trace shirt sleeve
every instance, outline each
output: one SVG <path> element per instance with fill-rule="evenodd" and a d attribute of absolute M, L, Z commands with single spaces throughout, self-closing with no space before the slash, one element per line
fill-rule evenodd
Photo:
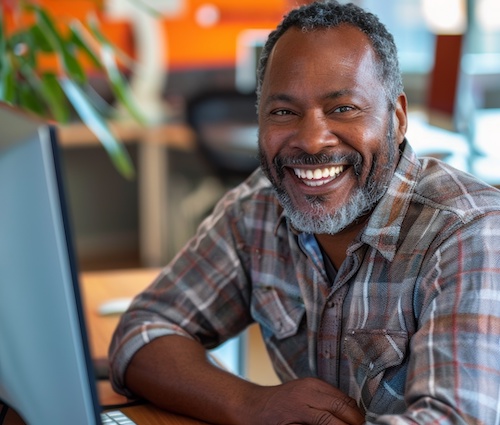
<path fill-rule="evenodd" d="M 418 330 L 411 339 L 409 365 L 405 391 L 406 413 L 399 415 L 383 415 L 378 417 L 374 424 L 477 424 L 498 424 L 500 412 L 500 357 L 498 353 L 500 337 L 500 246 L 498 242 L 500 230 L 500 213 L 496 212 L 484 216 L 453 232 L 451 237 L 447 238 L 425 263 L 414 296 L 415 315 Z"/>
<path fill-rule="evenodd" d="M 152 284 L 135 298 L 128 311 L 124 313 L 114 334 L 109 352 L 112 385 L 117 392 L 130 396 L 124 385 L 124 377 L 128 364 L 135 353 L 155 338 L 173 334 L 180 335 L 198 340 L 207 348 L 213 348 L 241 332 L 251 321 L 249 310 L 250 288 L 245 270 L 244 252 L 238 249 L 238 225 L 239 213 L 234 212 L 233 204 L 227 197 L 219 203 L 212 215 L 204 221 L 193 238 L 186 246 L 160 274 Z"/>

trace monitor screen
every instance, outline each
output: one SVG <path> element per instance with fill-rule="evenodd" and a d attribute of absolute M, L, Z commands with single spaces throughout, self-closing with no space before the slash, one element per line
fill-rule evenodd
<path fill-rule="evenodd" d="M 0 104 L 0 376 L 0 399 L 15 410 L 29 424 L 99 424 L 99 411 L 78 284 L 76 262 L 73 251 L 62 183 L 55 128 L 4 104 Z"/>

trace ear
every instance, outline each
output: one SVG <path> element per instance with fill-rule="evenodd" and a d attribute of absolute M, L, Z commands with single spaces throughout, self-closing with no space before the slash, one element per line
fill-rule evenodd
<path fill-rule="evenodd" d="M 395 133 L 398 144 L 402 143 L 405 137 L 407 129 L 408 122 L 407 113 L 407 98 L 405 93 L 401 93 L 397 99 L 394 114 L 395 114 L 394 127 Z"/>

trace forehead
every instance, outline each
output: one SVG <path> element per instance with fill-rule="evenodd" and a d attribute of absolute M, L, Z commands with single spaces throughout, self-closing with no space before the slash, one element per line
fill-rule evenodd
<path fill-rule="evenodd" d="M 272 51 L 267 65 L 266 76 L 271 68 L 274 73 L 284 73 L 290 75 L 305 71 L 323 73 L 327 72 L 340 78 L 343 74 L 349 74 L 362 72 L 372 74 L 376 73 L 377 56 L 368 37 L 356 27 L 344 24 L 337 27 L 317 29 L 310 31 L 306 31 L 293 27 L 287 30 L 276 43 Z"/>

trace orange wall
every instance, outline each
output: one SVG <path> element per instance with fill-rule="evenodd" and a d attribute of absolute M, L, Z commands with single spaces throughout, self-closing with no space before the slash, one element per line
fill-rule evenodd
<path fill-rule="evenodd" d="M 234 66 L 235 62 L 237 37 L 244 29 L 270 29 L 274 28 L 289 8 L 291 3 L 299 3 L 305 1 L 297 0 L 184 0 L 184 6 L 177 16 L 160 18 L 167 38 L 166 64 L 170 69 L 207 68 L 223 66 Z M 110 21 L 102 12 L 102 5 L 105 0 L 36 0 L 48 8 L 60 24 L 65 25 L 73 16 L 83 20 L 89 12 L 96 12 L 101 19 L 101 27 L 110 40 L 132 56 L 133 54 L 133 33 L 131 25 L 127 22 Z M 201 26 L 197 19 L 197 12 L 206 5 L 210 5 L 218 10 L 219 17 L 216 23 L 210 26 Z M 8 27 L 12 29 L 15 25 L 11 15 L 7 14 Z M 55 62 L 48 58 L 41 63 L 45 66 L 53 66 Z"/>
<path fill-rule="evenodd" d="M 179 17 L 164 20 L 164 27 L 167 35 L 169 48 L 168 57 L 171 68 L 188 68 L 226 66 L 234 66 L 236 51 L 236 42 L 239 34 L 245 29 L 273 29 L 281 19 L 287 8 L 287 0 L 213 0 L 209 2 L 205 0 L 186 0 L 186 7 L 184 13 Z M 197 13 L 207 4 L 213 5 L 219 12 L 219 20 L 213 26 L 203 27 L 197 20 Z"/>

